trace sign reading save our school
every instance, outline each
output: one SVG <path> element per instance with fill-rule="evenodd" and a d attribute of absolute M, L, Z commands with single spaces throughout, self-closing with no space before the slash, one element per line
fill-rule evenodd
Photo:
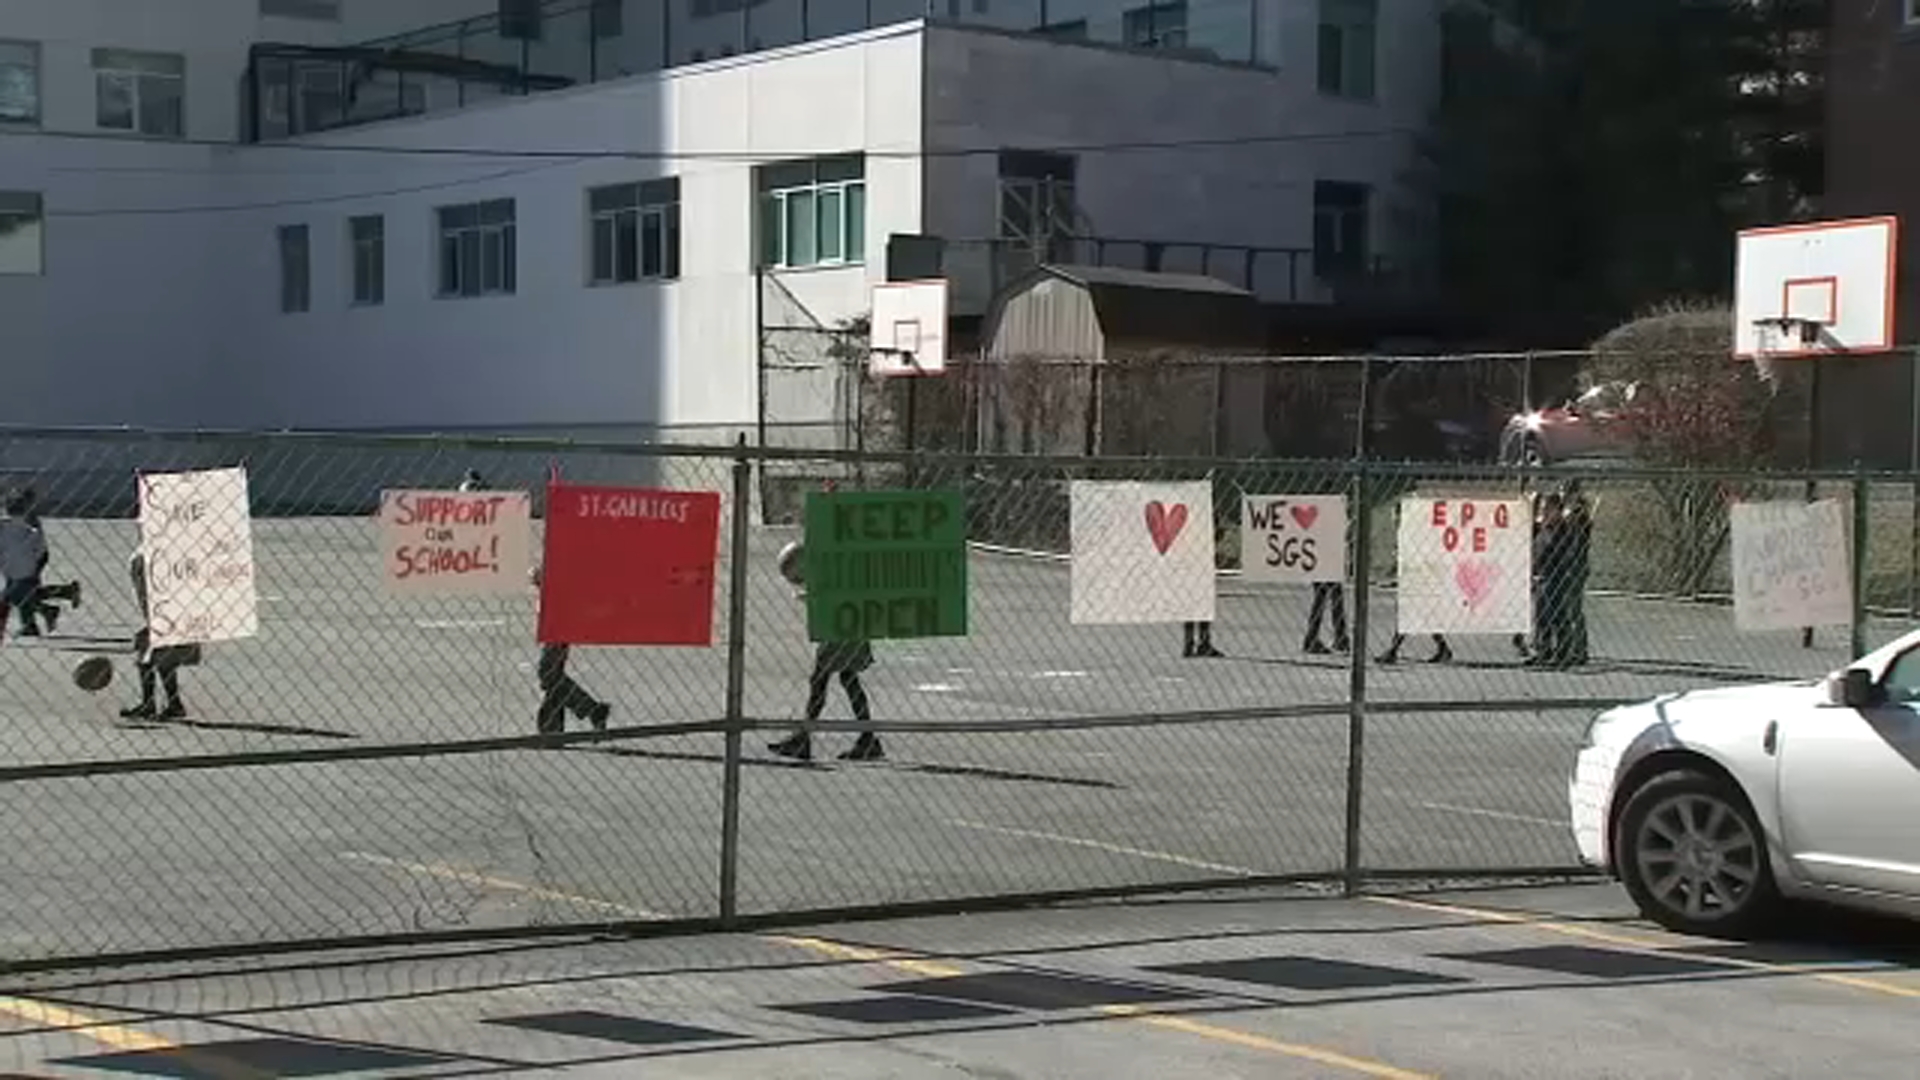
<path fill-rule="evenodd" d="M 862 641 L 966 635 L 968 626 L 964 501 L 958 492 L 890 491 L 811 493 L 807 500 L 804 525 L 804 575 L 809 636 L 812 641 Z"/>

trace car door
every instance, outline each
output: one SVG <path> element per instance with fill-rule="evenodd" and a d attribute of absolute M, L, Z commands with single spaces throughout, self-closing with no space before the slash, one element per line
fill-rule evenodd
<path fill-rule="evenodd" d="M 1835 705 L 1816 705 L 1782 718 L 1778 734 L 1779 784 L 1783 842 L 1807 873 L 1822 884 L 1920 897 L 1920 647 L 1899 655 L 1889 664 L 1880 682 L 1886 696 L 1882 704 L 1858 709 Z"/>

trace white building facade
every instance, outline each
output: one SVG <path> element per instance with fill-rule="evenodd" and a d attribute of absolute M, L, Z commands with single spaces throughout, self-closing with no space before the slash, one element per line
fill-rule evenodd
<path fill-rule="evenodd" d="M 398 118 L 246 144 L 262 77 L 247 52 L 258 41 L 325 47 L 390 29 L 368 13 L 435 8 L 449 17 L 489 4 L 360 0 L 190 0 L 198 15 L 183 29 L 158 17 L 154 0 L 9 0 L 0 30 L 0 355 L 7 373 L 0 423 L 479 431 L 663 432 L 707 442 L 754 429 L 761 416 L 761 325 L 803 318 L 825 326 L 865 313 L 895 235 L 945 237 L 957 311 L 978 313 L 1003 272 L 989 247 L 956 241 L 1115 236 L 1175 244 L 1218 244 L 1311 257 L 1262 278 L 1312 300 L 1324 256 L 1416 259 L 1420 233 L 1390 226 L 1423 213 L 1425 195 L 1409 179 L 1414 139 L 1434 99 L 1438 29 L 1430 0 L 1378 0 L 1405 17 L 1379 32 L 1368 94 L 1326 93 L 1317 62 L 1337 53 L 1288 0 L 1268 0 L 1271 67 L 919 20 L 721 56 L 545 92 L 480 91 L 468 74 L 404 73 L 390 100 Z M 351 109 L 367 99 L 342 86 L 303 87 L 297 64 L 290 94 L 261 97 L 268 110 Z M 628 0 L 620 26 L 638 26 L 639 4 Z M 771 21 L 787 0 L 747 8 Z M 810 21 L 833 5 L 810 0 Z"/>

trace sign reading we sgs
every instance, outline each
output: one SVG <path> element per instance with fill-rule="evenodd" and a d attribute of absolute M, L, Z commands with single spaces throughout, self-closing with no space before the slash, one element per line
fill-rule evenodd
<path fill-rule="evenodd" d="M 899 490 L 809 494 L 804 518 L 804 575 L 809 636 L 815 642 L 966 636 L 968 619 L 964 500 L 958 492 Z"/>

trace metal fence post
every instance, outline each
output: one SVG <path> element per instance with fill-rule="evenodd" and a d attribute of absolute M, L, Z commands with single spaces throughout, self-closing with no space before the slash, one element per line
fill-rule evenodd
<path fill-rule="evenodd" d="M 1853 484 L 1853 511 L 1852 534 L 1853 598 L 1851 624 L 1851 656 L 1857 660 L 1866 653 L 1866 628 L 1869 581 L 1869 493 L 1870 487 L 1861 464 L 1856 460 Z"/>
<path fill-rule="evenodd" d="M 738 437 L 732 477 L 733 510 L 731 520 L 727 656 L 719 898 L 721 923 L 731 923 L 737 915 L 742 729 L 744 721 L 744 683 L 747 568 L 752 467 L 745 434 Z"/>
<path fill-rule="evenodd" d="M 1366 673 L 1369 651 L 1369 604 L 1371 569 L 1371 507 L 1366 456 L 1357 456 L 1350 489 L 1352 493 L 1351 545 L 1353 586 L 1353 602 L 1350 664 L 1348 750 L 1345 819 L 1345 846 L 1343 862 L 1343 885 L 1346 896 L 1358 894 L 1362 879 L 1362 825 L 1366 704 Z"/>

